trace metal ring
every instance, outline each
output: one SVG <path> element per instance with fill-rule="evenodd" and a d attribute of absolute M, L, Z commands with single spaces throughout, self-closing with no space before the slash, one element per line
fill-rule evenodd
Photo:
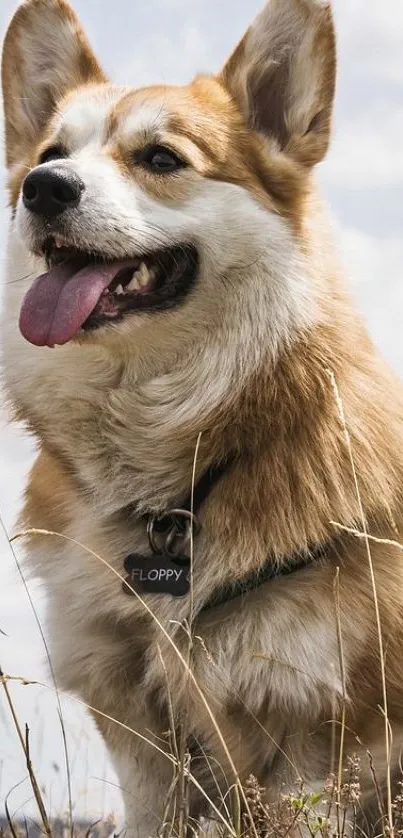
<path fill-rule="evenodd" d="M 174 525 L 168 533 L 166 537 L 164 548 L 166 554 L 173 558 L 181 554 L 186 550 L 191 539 L 192 534 L 197 535 L 200 530 L 200 525 L 195 515 L 185 510 L 171 510 L 169 514 L 171 515 Z M 178 528 L 178 517 L 181 522 Z"/>
<path fill-rule="evenodd" d="M 158 554 L 164 552 L 172 557 L 178 554 L 190 540 L 192 530 L 194 535 L 198 534 L 200 530 L 200 525 L 195 515 L 188 510 L 178 509 L 172 509 L 162 515 L 155 518 L 150 517 L 147 523 L 147 531 L 150 547 L 153 553 Z M 162 547 L 156 542 L 155 531 L 158 524 L 167 519 L 168 525 L 166 530 L 160 530 L 160 535 L 166 535 Z M 174 547 L 175 541 L 179 538 L 181 543 L 178 548 Z"/>
<path fill-rule="evenodd" d="M 170 530 L 166 537 L 164 545 L 164 552 L 172 558 L 184 552 L 190 539 L 190 521 L 185 530 L 179 531 L 174 527 Z"/>
<path fill-rule="evenodd" d="M 151 549 L 154 554 L 158 554 L 162 553 L 162 551 L 155 540 L 155 526 L 157 519 L 150 517 L 147 522 L 147 532 L 149 543 Z"/>
<path fill-rule="evenodd" d="M 173 519 L 177 518 L 181 519 L 182 518 L 186 520 L 193 527 L 193 531 L 194 535 L 198 535 L 200 531 L 201 527 L 196 515 L 197 514 L 185 509 L 175 508 L 167 511 L 164 515 L 164 517 L 172 517 Z"/>

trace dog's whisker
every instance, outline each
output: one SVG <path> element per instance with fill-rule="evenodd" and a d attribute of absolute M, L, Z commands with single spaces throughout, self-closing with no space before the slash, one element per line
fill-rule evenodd
<path fill-rule="evenodd" d="M 11 280 L 3 280 L 0 284 L 5 286 L 14 284 L 25 281 L 26 280 L 31 277 L 33 278 L 35 275 L 32 271 L 22 277 L 21 277 Z"/>

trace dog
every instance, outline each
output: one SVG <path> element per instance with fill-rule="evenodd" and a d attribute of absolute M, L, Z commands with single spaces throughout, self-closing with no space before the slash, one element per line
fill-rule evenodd
<path fill-rule="evenodd" d="M 222 818 L 228 789 L 237 784 L 242 809 L 242 787 L 252 773 L 273 803 L 302 779 L 308 789 L 322 789 L 332 771 L 354 753 L 361 762 L 361 805 L 364 827 L 378 832 L 393 807 L 403 730 L 403 555 L 398 543 L 403 521 L 403 402 L 401 385 L 378 356 L 345 287 L 332 240 L 331 224 L 315 187 L 314 170 L 326 154 L 330 140 L 336 71 L 336 44 L 330 4 L 321 0 L 269 0 L 217 76 L 198 75 L 188 86 L 118 87 L 108 82 L 71 7 L 63 0 L 25 0 L 16 11 L 5 38 L 2 68 L 9 198 L 12 214 L 7 257 L 6 301 L 1 325 L 4 384 L 15 414 L 35 437 L 40 448 L 28 482 L 22 519 L 27 535 L 30 568 L 47 584 L 51 654 L 58 684 L 87 702 L 107 745 L 124 794 L 128 834 L 141 838 L 156 834 L 167 816 L 180 752 L 186 755 L 189 815 Z M 373 781 L 366 751 L 370 752 L 378 781 Z"/>

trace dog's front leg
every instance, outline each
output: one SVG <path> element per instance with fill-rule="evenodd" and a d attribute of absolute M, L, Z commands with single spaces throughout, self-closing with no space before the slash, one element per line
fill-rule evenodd
<path fill-rule="evenodd" d="M 158 736 L 150 732 L 156 728 L 151 719 L 149 727 L 143 716 L 142 720 L 131 718 L 127 725 L 136 731 L 136 735 L 109 722 L 99 724 L 99 718 L 96 720 L 106 742 L 112 762 L 116 771 L 123 796 L 125 812 L 125 825 L 124 832 L 125 838 L 153 838 L 162 832 L 165 818 L 169 820 L 170 794 L 175 768 L 172 757 L 168 749 L 164 752 L 163 732 Z"/>

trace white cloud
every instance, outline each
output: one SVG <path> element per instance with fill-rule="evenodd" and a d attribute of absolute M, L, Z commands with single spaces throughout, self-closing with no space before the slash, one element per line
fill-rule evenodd
<path fill-rule="evenodd" d="M 346 272 L 350 277 L 351 285 L 360 309 L 365 317 L 371 334 L 385 359 L 401 374 L 403 370 L 403 344 L 401 340 L 401 326 L 403 307 L 403 240 L 397 237 L 385 237 L 380 239 L 353 229 L 340 229 L 341 250 L 346 268 Z"/>
<path fill-rule="evenodd" d="M 350 78 L 359 78 L 366 85 L 371 78 L 381 79 L 387 82 L 402 82 L 403 72 L 401 57 L 403 42 L 403 5 L 400 0 L 386 0 L 382 4 L 375 0 L 333 0 L 333 6 L 340 39 L 340 61 L 347 59 L 348 66 L 342 66 L 343 78 L 348 73 Z"/>
<path fill-rule="evenodd" d="M 118 76 L 120 81 L 126 84 L 133 84 L 138 87 L 156 82 L 165 83 L 183 83 L 190 79 L 195 72 L 206 70 L 211 63 L 210 44 L 208 39 L 195 27 L 187 23 L 179 26 L 174 39 L 168 34 L 158 31 L 150 33 L 147 39 L 136 48 L 128 58 L 125 64 L 118 69 Z"/>
<path fill-rule="evenodd" d="M 383 104 L 377 104 L 364 116 L 358 116 L 347 122 L 339 120 L 336 133 L 326 168 L 326 180 L 330 187 L 344 185 L 347 190 L 353 188 L 367 188 L 403 186 L 403 157 L 402 148 L 403 126 L 403 107 L 399 112 Z"/>

